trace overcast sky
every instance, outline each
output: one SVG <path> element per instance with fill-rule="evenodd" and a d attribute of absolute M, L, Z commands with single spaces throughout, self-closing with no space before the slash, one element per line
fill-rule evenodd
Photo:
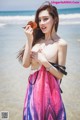
<path fill-rule="evenodd" d="M 36 10 L 42 3 L 46 1 L 46 0 L 0 0 L 0 11 L 5 10 Z M 80 3 L 78 4 L 56 4 L 58 5 L 54 4 L 56 6 L 58 7 L 56 8 L 62 8 L 75 7 L 80 7 Z M 80 1 L 80 0 L 47 0 L 50 1 L 50 2 L 53 1 Z"/>

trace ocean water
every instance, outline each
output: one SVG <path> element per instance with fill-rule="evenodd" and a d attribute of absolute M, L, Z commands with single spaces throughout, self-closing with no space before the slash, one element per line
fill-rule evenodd
<path fill-rule="evenodd" d="M 27 22 L 29 20 L 34 20 L 34 16 L 36 12 L 37 11 L 0 11 L 0 27 L 1 27 L 8 24 L 23 24 Z M 60 24 L 80 24 L 80 8 L 71 8 L 73 9 L 69 8 L 71 9 L 58 9 L 59 16 L 60 20 Z"/>
<path fill-rule="evenodd" d="M 28 69 L 23 68 L 16 58 L 18 52 L 22 47 L 25 43 L 27 39 L 23 29 L 22 26 L 26 24 L 29 20 L 34 20 L 35 11 L 7 11 L 5 12 L 0 12 L 0 111 L 9 111 L 10 116 L 10 120 L 22 120 L 23 107 L 24 99 L 25 96 L 28 78 L 30 71 L 29 67 Z M 65 106 L 66 107 L 67 117 L 68 120 L 80 120 L 80 74 L 80 28 L 80 8 L 68 9 L 60 10 L 59 13 L 60 21 L 58 31 L 58 33 L 61 37 L 67 41 L 68 45 L 67 57 L 66 64 L 68 75 L 63 77 L 63 80 L 61 86 L 63 90 L 63 94 L 62 95 Z"/>
<path fill-rule="evenodd" d="M 30 10 L 32 11 L 29 10 L 27 11 L 0 11 L 0 16 L 30 16 L 35 14 L 37 12 L 34 10 Z M 74 13 L 72 14 L 76 13 L 80 13 L 80 8 L 70 8 L 66 9 L 58 9 L 58 13 L 61 14 L 71 14 Z"/>

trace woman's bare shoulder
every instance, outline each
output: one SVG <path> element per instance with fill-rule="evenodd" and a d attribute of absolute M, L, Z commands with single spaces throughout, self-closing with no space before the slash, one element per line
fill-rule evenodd
<path fill-rule="evenodd" d="M 68 45 L 67 41 L 63 40 L 65 39 L 60 38 L 59 42 L 58 40 L 58 45 L 60 46 L 64 46 L 64 47 Z"/>

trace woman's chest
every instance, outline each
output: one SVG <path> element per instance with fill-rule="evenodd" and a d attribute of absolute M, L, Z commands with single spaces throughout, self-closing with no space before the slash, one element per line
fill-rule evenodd
<path fill-rule="evenodd" d="M 41 50 L 43 54 L 44 54 L 47 59 L 47 60 L 54 61 L 58 58 L 57 57 L 58 48 L 56 43 L 52 44 L 50 44 L 46 45 L 44 42 L 43 44 L 39 45 L 41 44 L 36 44 L 32 49 L 32 51 L 39 52 L 37 51 Z"/>

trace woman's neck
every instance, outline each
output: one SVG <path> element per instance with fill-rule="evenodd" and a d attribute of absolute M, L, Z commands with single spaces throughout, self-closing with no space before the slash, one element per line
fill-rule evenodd
<path fill-rule="evenodd" d="M 45 34 L 45 39 L 46 41 L 54 39 L 52 40 L 55 40 L 57 35 L 55 31 L 52 35 L 52 36 L 49 34 Z"/>

